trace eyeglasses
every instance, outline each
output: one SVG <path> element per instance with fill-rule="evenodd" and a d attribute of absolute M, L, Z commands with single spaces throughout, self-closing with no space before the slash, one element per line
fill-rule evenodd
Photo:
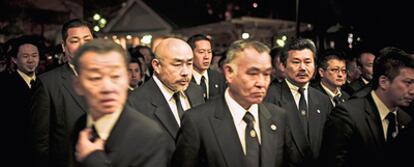
<path fill-rule="evenodd" d="M 341 72 L 344 74 L 346 74 L 347 70 L 346 72 L 346 69 L 333 68 L 331 69 L 326 69 L 331 73 L 339 74 Z"/>

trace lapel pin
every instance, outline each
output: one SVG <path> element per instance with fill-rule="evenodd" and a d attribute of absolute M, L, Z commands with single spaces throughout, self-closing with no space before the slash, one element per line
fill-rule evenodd
<path fill-rule="evenodd" d="M 270 127 L 272 131 L 276 131 L 277 128 L 276 125 L 273 124 L 272 123 Z"/>
<path fill-rule="evenodd" d="M 253 130 L 250 131 L 250 136 L 253 138 L 257 137 L 256 136 L 256 132 Z"/>
<path fill-rule="evenodd" d="M 320 110 L 318 109 L 317 108 L 317 113 L 321 114 L 320 113 Z"/>
<path fill-rule="evenodd" d="M 306 111 L 305 110 L 301 110 L 301 114 L 302 116 L 306 116 Z"/>
<path fill-rule="evenodd" d="M 214 87 L 217 88 L 219 87 L 218 84 L 215 84 Z"/>
<path fill-rule="evenodd" d="M 404 129 L 406 127 L 403 125 L 401 125 L 401 129 Z"/>

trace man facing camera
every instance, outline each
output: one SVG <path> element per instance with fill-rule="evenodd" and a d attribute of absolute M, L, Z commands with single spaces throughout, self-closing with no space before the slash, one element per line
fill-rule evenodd
<path fill-rule="evenodd" d="M 173 166 L 188 167 L 260 167 L 278 167 L 283 166 L 291 162 L 289 158 L 294 156 L 291 145 L 291 138 L 287 120 L 286 112 L 282 109 L 272 104 L 262 103 L 269 84 L 272 69 L 269 48 L 265 45 L 256 41 L 248 41 L 242 40 L 236 42 L 231 45 L 227 53 L 227 57 L 225 61 L 224 72 L 228 87 L 223 95 L 197 107 L 193 108 L 186 112 L 183 118 L 182 125 L 177 141 L 177 148 L 173 157 Z"/>
<path fill-rule="evenodd" d="M 127 66 L 129 58 L 121 46 L 109 40 L 98 39 L 84 45 L 74 56 L 73 63 L 79 76 L 73 81 L 74 89 L 79 95 L 84 97 L 87 103 L 88 113 L 82 116 L 75 124 L 75 134 L 80 134 L 77 138 L 75 155 L 77 162 L 86 167 L 93 166 L 108 166 L 127 167 L 131 166 L 148 167 L 162 167 L 167 165 L 167 144 L 168 136 L 162 132 L 161 127 L 156 123 L 142 114 L 131 108 L 125 105 L 129 88 Z"/>

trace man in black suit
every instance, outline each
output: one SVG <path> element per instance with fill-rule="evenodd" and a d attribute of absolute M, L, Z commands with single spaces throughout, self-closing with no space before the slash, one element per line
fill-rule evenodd
<path fill-rule="evenodd" d="M 78 76 L 74 70 L 73 65 L 69 62 L 61 66 L 43 74 L 38 77 L 34 90 L 31 107 L 32 118 L 31 125 L 31 138 L 33 147 L 35 163 L 36 166 L 67 166 L 70 161 L 70 143 L 69 138 L 76 120 L 87 111 L 85 101 L 74 92 L 72 85 L 72 78 Z M 74 19 L 65 23 L 62 28 L 62 45 L 66 57 L 70 60 L 79 47 L 85 43 L 93 39 L 92 32 L 87 22 L 79 19 Z"/>
<path fill-rule="evenodd" d="M 333 107 L 339 104 L 344 102 L 349 99 L 349 95 L 341 89 L 341 86 L 345 84 L 347 76 L 346 61 L 341 52 L 332 50 L 328 50 L 324 55 L 319 61 L 319 66 L 318 70 L 320 78 L 320 82 L 313 87 L 317 89 L 328 96 L 330 100 Z"/>
<path fill-rule="evenodd" d="M 16 39 L 11 48 L 9 55 L 11 55 L 11 60 L 17 68 L 17 70 L 6 76 L 2 80 L 1 94 L 4 104 L 1 105 L 3 113 L 3 118 L 7 119 L 6 121 L 19 122 L 11 127 L 3 128 L 8 131 L 4 133 L 14 137 L 10 138 L 6 138 L 11 149 L 5 149 L 10 153 L 17 151 L 21 160 L 17 162 L 16 166 L 25 166 L 30 165 L 30 141 L 28 140 L 30 121 L 30 101 L 32 93 L 31 89 L 36 79 L 36 72 L 39 62 L 40 52 L 39 54 L 40 42 L 36 41 L 30 36 L 23 36 Z"/>
<path fill-rule="evenodd" d="M 373 65 L 375 57 L 375 56 L 372 52 L 368 51 L 361 51 L 356 61 L 357 61 L 357 65 L 360 71 L 361 71 L 361 75 L 359 79 L 357 79 L 350 83 L 344 86 L 344 91 L 345 91 L 350 95 L 352 96 L 352 94 L 361 89 L 366 85 L 369 84 L 370 80 L 372 79 L 373 71 Z"/>
<path fill-rule="evenodd" d="M 156 57 L 152 61 L 152 65 L 154 70 L 154 74 L 151 79 L 135 90 L 130 93 L 128 101 L 132 107 L 143 113 L 149 117 L 155 120 L 164 128 L 164 132 L 170 136 L 168 143 L 170 147 L 169 154 L 171 156 L 175 148 L 175 139 L 181 123 L 181 117 L 185 110 L 203 103 L 204 101 L 201 88 L 190 82 L 192 74 L 193 53 L 189 45 L 183 40 L 176 38 L 166 38 L 156 47 Z"/>
<path fill-rule="evenodd" d="M 273 103 L 283 108 L 287 111 L 290 120 L 289 121 L 292 131 L 295 143 L 300 151 L 301 158 L 306 165 L 313 166 L 318 158 L 322 135 L 323 126 L 326 120 L 327 115 L 331 110 L 331 103 L 328 97 L 319 91 L 309 86 L 309 82 L 314 74 L 315 70 L 316 52 L 316 48 L 314 44 L 311 40 L 298 38 L 300 39 L 294 39 L 287 43 L 282 51 L 281 60 L 283 64 L 286 77 L 286 79 L 282 82 L 273 81 L 267 93 L 265 100 L 266 101 Z"/>
<path fill-rule="evenodd" d="M 82 167 L 96 166 L 107 166 L 128 167 L 132 166 L 141 167 L 166 167 L 168 162 L 167 150 L 167 146 L 168 135 L 164 133 L 161 127 L 154 121 L 133 109 L 125 105 L 127 99 L 129 86 L 127 66 L 129 58 L 125 50 L 119 45 L 110 40 L 100 39 L 96 39 L 82 46 L 76 53 L 73 59 L 73 63 L 79 76 L 74 79 L 73 85 L 77 94 L 86 98 L 89 113 L 83 115 L 77 122 L 75 126 L 75 133 L 80 135 L 74 138 L 77 139 L 75 151 L 75 157 Z"/>
<path fill-rule="evenodd" d="M 202 87 L 203 91 L 203 95 L 205 100 L 212 99 L 220 96 L 223 94 L 226 87 L 226 83 L 223 74 L 217 71 L 209 69 L 212 59 L 212 47 L 211 40 L 206 36 L 201 34 L 197 34 L 190 37 L 187 42 L 191 47 L 193 51 L 194 56 L 193 63 L 193 76 L 191 81 Z"/>
<path fill-rule="evenodd" d="M 229 48 L 225 62 L 224 71 L 228 86 L 224 94 L 218 98 L 211 100 L 206 103 L 191 109 L 185 113 L 180 132 L 177 141 L 177 148 L 173 158 L 173 165 L 183 167 L 260 167 L 277 167 L 286 165 L 292 163 L 289 159 L 298 153 L 290 151 L 295 150 L 292 146 L 291 134 L 289 129 L 287 115 L 285 111 L 275 105 L 262 102 L 267 90 L 270 80 L 272 68 L 269 53 L 269 48 L 265 45 L 256 41 L 252 41 L 241 40 L 233 43 Z"/>
<path fill-rule="evenodd" d="M 414 60 L 407 55 L 396 52 L 389 52 L 385 55 L 381 55 L 375 60 L 373 77 L 372 82 L 372 91 L 362 98 L 351 99 L 346 103 L 338 105 L 331 113 L 325 125 L 324 134 L 321 151 L 321 162 L 326 166 L 393 166 L 395 162 L 387 162 L 388 158 L 397 152 L 388 152 L 388 146 L 392 148 L 394 139 L 399 133 L 403 133 L 406 126 L 412 119 L 407 113 L 400 109 L 400 107 L 409 105 L 414 98 Z"/>

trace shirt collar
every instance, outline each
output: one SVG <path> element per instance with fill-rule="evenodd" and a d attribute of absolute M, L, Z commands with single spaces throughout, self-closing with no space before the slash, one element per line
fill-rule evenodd
<path fill-rule="evenodd" d="M 167 87 L 167 86 L 162 83 L 157 76 L 158 75 L 153 75 L 153 78 L 155 82 L 160 89 L 163 95 L 167 101 L 170 101 L 172 99 L 175 92 Z"/>
<path fill-rule="evenodd" d="M 203 75 L 208 82 L 208 77 L 207 70 L 206 70 L 201 74 L 197 72 L 197 71 L 193 69 L 193 76 L 197 84 L 200 84 L 201 80 L 201 78 Z"/>
<path fill-rule="evenodd" d="M 288 86 L 292 92 L 295 92 L 300 93 L 298 92 L 299 88 L 299 87 L 290 82 L 288 79 L 285 79 L 286 82 Z M 305 88 L 305 91 L 308 89 L 309 83 L 307 83 L 302 87 Z"/>
<path fill-rule="evenodd" d="M 321 82 L 320 84 L 325 91 L 326 93 L 327 91 L 328 96 L 332 98 L 338 95 L 339 96 L 343 95 L 342 94 L 340 88 L 337 88 L 337 94 L 334 93 Z"/>
<path fill-rule="evenodd" d="M 376 106 L 379 112 L 381 120 L 384 120 L 385 118 L 388 114 L 388 113 L 396 111 L 396 108 L 394 111 L 390 111 L 387 106 L 383 103 L 383 101 L 379 98 L 374 90 L 372 90 L 371 93 L 371 95 Z"/>
<path fill-rule="evenodd" d="M 224 95 L 225 96 L 225 100 L 228 106 L 234 121 L 238 124 L 239 123 L 241 123 L 246 112 L 246 109 L 239 105 L 239 103 L 234 100 L 230 95 L 229 93 L 229 89 L 227 88 Z M 255 121 L 257 122 L 259 121 L 258 108 L 258 104 L 252 104 L 249 109 L 247 109 L 254 117 Z"/>
<path fill-rule="evenodd" d="M 87 127 L 89 128 L 93 126 L 94 125 L 97 132 L 99 136 L 102 140 L 107 140 L 112 130 L 120 116 L 121 112 L 122 114 L 122 109 L 119 109 L 114 112 L 115 113 L 109 114 L 107 114 L 95 121 L 93 120 L 91 114 L 88 114 L 87 117 Z"/>
<path fill-rule="evenodd" d="M 78 74 L 75 69 L 74 65 L 70 63 L 68 63 L 69 66 L 73 72 L 75 76 L 78 76 Z"/>
<path fill-rule="evenodd" d="M 36 80 L 36 76 L 34 73 L 33 77 L 31 77 L 26 74 L 18 69 L 17 68 L 17 72 L 23 79 L 29 87 L 30 88 L 31 88 L 30 81 L 32 80 Z"/>

